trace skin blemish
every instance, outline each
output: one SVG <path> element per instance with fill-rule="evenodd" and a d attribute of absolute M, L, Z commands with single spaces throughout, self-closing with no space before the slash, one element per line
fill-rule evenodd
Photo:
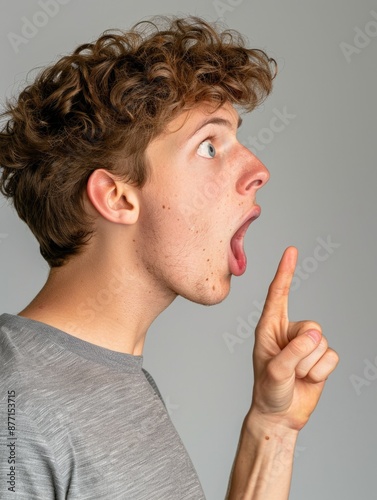
<path fill-rule="evenodd" d="M 265 440 L 269 440 L 271 438 L 269 436 L 265 436 Z"/>
<path fill-rule="evenodd" d="M 212 289 L 215 290 L 215 286 L 213 284 Z"/>
<path fill-rule="evenodd" d="M 165 205 L 163 205 L 162 208 L 165 209 Z"/>
<path fill-rule="evenodd" d="M 210 278 L 206 278 L 206 281 L 210 280 L 208 279 Z"/>
<path fill-rule="evenodd" d="M 207 259 L 207 262 L 211 261 L 209 260 L 211 259 Z"/>

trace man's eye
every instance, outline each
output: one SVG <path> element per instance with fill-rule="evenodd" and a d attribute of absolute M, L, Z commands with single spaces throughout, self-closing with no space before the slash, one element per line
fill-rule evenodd
<path fill-rule="evenodd" d="M 200 156 L 207 158 L 214 158 L 216 154 L 216 150 L 212 143 L 208 140 L 207 140 L 203 142 L 202 142 L 199 147 L 197 151 Z"/>

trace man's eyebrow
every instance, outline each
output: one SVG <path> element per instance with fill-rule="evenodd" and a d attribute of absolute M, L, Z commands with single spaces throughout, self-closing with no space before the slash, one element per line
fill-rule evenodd
<path fill-rule="evenodd" d="M 215 117 L 211 118 L 208 118 L 201 123 L 190 136 L 190 139 L 195 135 L 204 127 L 210 124 L 213 124 L 225 126 L 228 128 L 233 129 L 233 125 L 232 122 L 227 119 L 219 117 Z M 243 120 L 239 115 L 238 120 L 237 127 L 238 129 L 241 125 Z"/>

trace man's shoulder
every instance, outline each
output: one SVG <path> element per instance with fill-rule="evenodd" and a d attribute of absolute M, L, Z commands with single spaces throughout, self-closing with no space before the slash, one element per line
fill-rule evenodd
<path fill-rule="evenodd" d="M 99 377 L 104 371 L 99 364 L 89 375 L 88 365 L 89 361 L 79 357 L 74 351 L 67 348 L 55 339 L 52 330 L 50 333 L 48 325 L 40 324 L 15 315 L 7 314 L 1 314 L 0 319 L 0 384 L 4 391 L 7 387 L 16 390 L 18 403 L 20 409 L 40 406 L 53 411 L 57 403 L 64 409 L 68 400 L 77 393 L 85 395 L 89 386 L 98 373 Z"/>
<path fill-rule="evenodd" d="M 4 374 L 9 371 L 13 374 L 20 375 L 25 371 L 33 367 L 40 370 L 45 364 L 43 360 L 48 359 L 51 352 L 51 347 L 44 335 L 35 328 L 30 328 L 29 323 L 25 319 L 13 314 L 4 313 L 0 315 L 0 356 L 1 364 L 0 371 Z"/>
<path fill-rule="evenodd" d="M 46 361 L 48 360 L 44 351 L 46 344 L 43 340 L 43 336 L 30 334 L 27 328 L 23 328 L 15 315 L 5 313 L 0 315 L 0 384 L 3 395 L 12 390 L 17 395 L 18 410 L 20 411 L 26 408 L 29 401 L 38 401 L 41 397 L 43 388 L 47 388 L 50 384 L 51 379 L 50 374 L 54 372 L 54 367 Z M 49 401 L 48 399 L 43 403 L 48 407 Z"/>

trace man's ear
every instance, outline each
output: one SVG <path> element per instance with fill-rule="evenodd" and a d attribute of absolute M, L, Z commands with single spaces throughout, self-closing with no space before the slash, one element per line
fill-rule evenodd
<path fill-rule="evenodd" d="M 94 207 L 105 219 L 116 223 L 127 224 L 134 224 L 138 219 L 140 210 L 140 206 L 138 192 L 138 188 L 123 181 L 118 180 L 115 175 L 104 169 L 96 169 L 90 176 L 88 180 L 86 192 L 89 199 Z"/>

